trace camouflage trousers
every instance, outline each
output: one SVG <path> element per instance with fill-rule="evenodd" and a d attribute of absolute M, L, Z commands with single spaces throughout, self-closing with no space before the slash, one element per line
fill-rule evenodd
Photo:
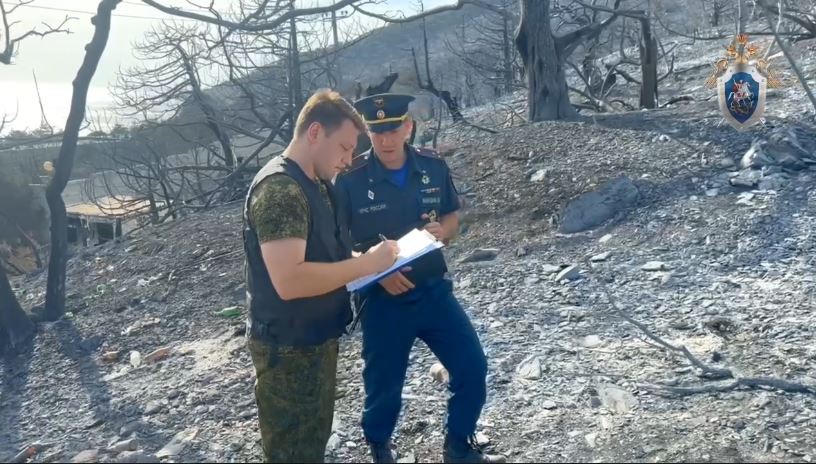
<path fill-rule="evenodd" d="M 324 462 L 325 448 L 331 433 L 335 398 L 336 372 L 338 353 L 338 342 L 335 338 L 319 346 L 301 347 L 276 346 L 249 338 L 248 345 L 257 375 L 255 390 L 263 449 L 266 461 L 271 463 L 286 462 Z"/>

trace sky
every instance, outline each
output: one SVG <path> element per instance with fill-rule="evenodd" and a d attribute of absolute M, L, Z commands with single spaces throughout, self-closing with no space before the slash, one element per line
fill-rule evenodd
<path fill-rule="evenodd" d="M 32 72 L 36 74 L 49 123 L 55 127 L 62 127 L 70 105 L 72 80 L 84 57 L 84 47 L 94 34 L 90 20 L 98 5 L 98 0 L 35 0 L 32 4 L 19 7 L 9 19 L 20 22 L 11 29 L 14 36 L 44 22 L 56 26 L 68 15 L 74 18 L 68 24 L 71 34 L 54 34 L 44 38 L 30 37 L 22 43 L 11 65 L 0 65 L 0 115 L 17 115 L 16 120 L 5 130 L 39 127 L 41 118 Z M 115 9 L 108 46 L 101 60 L 88 97 L 89 108 L 98 113 L 109 113 L 111 99 L 108 88 L 115 81 L 117 70 L 138 64 L 131 52 L 131 45 L 141 39 L 145 32 L 171 17 L 136 0 L 125 0 Z M 377 12 L 401 10 L 409 13 L 417 10 L 417 0 L 384 0 L 382 4 L 369 9 Z M 192 9 L 187 0 L 161 0 L 166 5 Z M 426 8 L 455 3 L 453 0 L 423 0 Z M 299 0 L 305 6 L 330 4 L 332 0 Z M 233 0 L 214 0 L 219 7 L 237 3 Z M 7 10 L 20 0 L 3 0 Z M 198 0 L 199 5 L 210 2 Z"/>

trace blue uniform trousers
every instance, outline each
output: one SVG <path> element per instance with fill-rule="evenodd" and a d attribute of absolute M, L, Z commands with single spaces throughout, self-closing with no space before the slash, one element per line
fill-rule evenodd
<path fill-rule="evenodd" d="M 451 281 L 441 279 L 432 283 L 425 284 L 402 296 L 392 297 L 379 287 L 366 297 L 361 318 L 363 332 L 364 384 L 366 394 L 362 425 L 365 437 L 370 442 L 381 443 L 391 438 L 396 425 L 401 407 L 401 396 L 411 349 L 416 338 L 422 339 L 450 373 L 449 389 L 452 395 L 448 403 L 448 434 L 463 439 L 475 434 L 476 424 L 486 399 L 486 358 L 477 335 L 468 317 L 453 294 Z"/>

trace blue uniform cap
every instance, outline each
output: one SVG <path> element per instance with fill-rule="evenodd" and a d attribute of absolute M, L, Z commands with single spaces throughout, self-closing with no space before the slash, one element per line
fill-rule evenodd
<path fill-rule="evenodd" d="M 391 131 L 397 129 L 406 119 L 408 115 L 408 108 L 410 103 L 415 100 L 414 96 L 401 94 L 378 94 L 358 100 L 354 105 L 357 110 L 362 116 L 371 132 L 379 133 Z"/>

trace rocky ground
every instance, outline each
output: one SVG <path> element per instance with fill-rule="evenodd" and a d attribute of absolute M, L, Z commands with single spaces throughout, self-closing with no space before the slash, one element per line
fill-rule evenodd
<path fill-rule="evenodd" d="M 731 381 L 707 381 L 683 356 L 669 353 L 620 316 L 613 304 L 667 342 L 686 347 L 705 364 L 732 369 L 738 377 L 771 377 L 816 386 L 813 307 L 816 206 L 813 189 L 816 142 L 811 122 L 770 114 L 767 126 L 743 135 L 716 123 L 714 103 L 700 101 L 674 108 L 504 129 L 496 136 L 448 129 L 442 140 L 454 149 L 448 158 L 467 203 L 461 238 L 447 249 L 458 296 L 471 315 L 489 358 L 489 398 L 479 425 L 480 439 L 513 461 L 811 461 L 816 455 L 816 396 L 753 388 L 678 396 L 665 388 L 728 385 Z M 37 462 L 116 460 L 123 462 L 261 461 L 252 388 L 254 376 L 242 335 L 243 273 L 239 203 L 207 211 L 74 256 L 68 266 L 68 314 L 63 321 L 43 325 L 29 352 L 0 362 L 0 459 Z M 405 462 L 440 460 L 446 389 L 429 374 L 435 359 L 420 342 L 414 351 L 403 396 L 405 407 L 396 442 Z M 327 451 L 331 462 L 356 462 L 368 459 L 358 422 L 363 399 L 359 333 L 343 340 L 334 432 Z M 600 201 L 608 220 L 587 232 L 563 233 L 564 224 L 575 219 L 568 204 L 580 195 L 600 188 L 623 174 L 627 202 Z M 40 274 L 14 281 L 24 305 L 41 303 L 46 276 Z"/>

